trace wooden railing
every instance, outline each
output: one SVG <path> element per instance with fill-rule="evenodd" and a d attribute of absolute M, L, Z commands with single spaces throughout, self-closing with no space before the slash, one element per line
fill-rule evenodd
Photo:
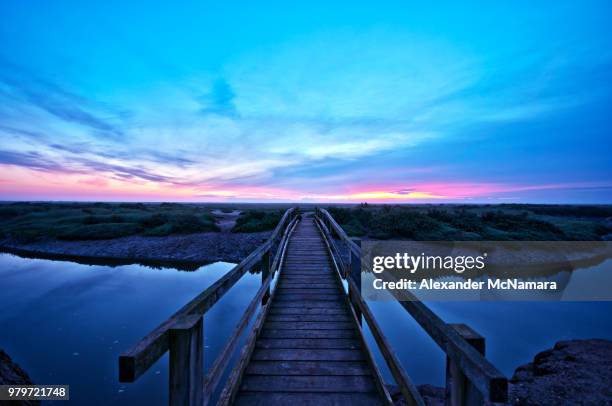
<path fill-rule="evenodd" d="M 265 304 L 270 295 L 270 287 L 275 274 L 281 264 L 291 231 L 299 220 L 299 211 L 293 208 L 286 211 L 279 223 L 269 238 L 246 258 L 213 284 L 179 310 L 131 348 L 119 356 L 119 382 L 133 382 L 149 369 L 164 353 L 169 352 L 169 405 L 199 405 L 208 403 L 217 387 L 220 379 L 229 364 L 243 333 L 261 304 Z M 241 278 L 244 274 L 259 265 L 262 269 L 262 284 L 248 306 L 233 332 L 205 376 L 203 367 L 204 346 L 203 331 L 203 315 L 217 303 Z"/>
<path fill-rule="evenodd" d="M 507 378 L 485 358 L 485 339 L 465 324 L 447 324 L 425 305 L 408 292 L 394 290 L 393 293 L 399 303 L 420 325 L 447 355 L 446 378 L 446 404 L 454 406 L 477 405 L 487 402 L 507 402 Z M 408 404 L 419 405 L 424 404 L 420 395 L 396 356 L 364 299 L 361 295 L 361 249 L 359 241 L 353 241 L 325 209 L 316 208 L 316 218 L 339 274 L 347 282 L 349 300 L 355 312 L 363 316 L 390 371 L 404 398 Z M 344 257 L 338 243 L 345 244 L 345 250 L 348 254 L 348 258 Z"/>

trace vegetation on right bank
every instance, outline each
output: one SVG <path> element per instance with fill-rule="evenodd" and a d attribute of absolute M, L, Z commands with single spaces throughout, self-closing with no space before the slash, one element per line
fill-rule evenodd
<path fill-rule="evenodd" d="M 445 205 L 424 205 L 414 206 L 402 205 L 373 205 L 363 204 L 355 207 L 329 207 L 328 211 L 350 236 L 378 239 L 449 240 L 511 240 L 544 241 L 575 240 L 591 241 L 598 240 L 612 232 L 608 219 L 612 214 L 612 209 L 608 206 L 559 206 L 531 205 L 463 205 L 459 206 Z"/>

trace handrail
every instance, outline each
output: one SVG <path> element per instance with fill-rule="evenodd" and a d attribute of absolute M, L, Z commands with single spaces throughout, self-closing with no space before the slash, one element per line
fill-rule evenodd
<path fill-rule="evenodd" d="M 507 378 L 491 363 L 462 337 L 454 328 L 445 322 L 423 303 L 417 300 L 407 300 L 406 295 L 402 298 L 397 297 L 407 292 L 394 292 L 393 294 L 404 309 L 409 312 L 412 316 L 447 355 L 451 360 L 458 364 L 461 370 L 483 395 L 492 402 L 507 402 Z"/>
<path fill-rule="evenodd" d="M 229 271 L 222 277 L 180 309 L 127 351 L 121 354 L 119 358 L 119 382 L 133 382 L 145 372 L 165 353 L 170 349 L 170 330 L 188 315 L 203 315 L 249 270 L 259 263 L 266 254 L 272 249 L 286 227 L 287 222 L 293 219 L 296 212 L 296 208 L 291 208 L 286 211 L 273 232 L 266 241 L 246 258 Z"/>
<path fill-rule="evenodd" d="M 339 276 L 347 281 L 349 288 L 349 292 L 353 292 L 354 302 L 349 301 L 349 303 L 354 303 L 353 306 L 357 305 L 359 313 L 363 315 L 388 366 L 406 401 L 410 405 L 425 406 L 425 402 L 412 381 L 392 350 L 388 341 L 374 317 L 366 302 L 361 295 L 360 290 L 351 277 L 347 277 L 340 269 L 331 249 L 331 234 L 325 224 L 318 218 L 325 243 L 332 254 L 332 262 Z"/>
<path fill-rule="evenodd" d="M 470 383 L 490 402 L 507 402 L 507 378 L 476 349 L 461 336 L 454 327 L 446 323 L 433 312 L 423 303 L 411 297 L 412 301 L 406 301 L 407 292 L 398 292 L 394 291 L 393 294 L 403 308 L 410 313 L 419 324 L 447 355 L 449 359 L 465 376 Z M 360 262 L 361 254 L 361 249 L 346 233 L 326 209 L 316 208 L 316 215 L 322 225 L 326 227 L 330 238 L 332 229 L 339 238 L 346 243 L 351 254 Z M 358 281 L 352 280 L 349 273 L 345 272 L 350 291 L 356 300 L 350 301 L 363 312 L 377 342 L 380 346 L 380 341 L 387 341 L 377 339 L 377 333 L 382 334 L 369 310 L 359 291 Z M 391 366 L 391 370 L 397 382 L 397 378 Z M 403 384 L 398 382 L 400 389 Z"/>
<path fill-rule="evenodd" d="M 276 291 L 276 286 L 271 294 L 270 298 L 262 307 L 253 325 L 252 329 L 247 338 L 239 356 L 236 366 L 228 377 L 221 393 L 217 404 L 220 406 L 226 406 L 232 403 L 238 389 L 239 384 L 255 346 L 255 341 L 261 330 L 264 321 L 268 313 L 273 298 Z M 290 236 L 297 224 L 297 217 L 286 229 L 284 237 L 284 243 L 279 250 L 279 256 L 278 269 L 275 271 L 281 272 L 286 250 Z M 268 278 L 271 282 L 272 273 Z"/>
<path fill-rule="evenodd" d="M 328 228 L 332 228 L 339 238 L 347 244 L 350 251 L 359 257 L 361 257 L 361 249 L 346 233 L 342 228 L 335 220 L 327 210 L 322 208 L 317 208 L 316 212 L 321 213 L 324 218 L 324 225 L 326 219 Z"/>
<path fill-rule="evenodd" d="M 265 279 L 256 294 L 253 298 L 230 336 L 230 338 L 218 356 L 206 375 L 204 382 L 204 396 L 203 403 L 207 404 L 210 399 L 222 376 L 222 372 L 226 369 L 236 348 L 240 337 L 244 330 L 248 325 L 252 317 L 268 290 L 274 277 L 276 272 L 280 270 L 290 234 L 297 223 L 298 219 L 294 218 L 285 229 L 273 264 L 270 272 Z"/>

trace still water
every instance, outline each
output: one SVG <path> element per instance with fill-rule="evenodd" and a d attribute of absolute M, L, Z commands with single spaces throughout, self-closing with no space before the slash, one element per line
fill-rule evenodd
<path fill-rule="evenodd" d="M 188 272 L 167 268 L 155 269 L 139 265 L 111 266 L 85 265 L 69 262 L 22 258 L 7 254 L 0 254 L 0 346 L 39 384 L 71 384 L 71 403 L 92 405 L 123 404 L 165 404 L 167 400 L 167 356 L 163 358 L 135 383 L 122 385 L 118 382 L 117 360 L 118 356 L 231 268 L 232 264 L 216 263 Z M 550 347 L 558 340 L 574 338 L 612 338 L 612 302 L 437 302 L 429 305 L 444 321 L 467 323 L 487 338 L 487 357 L 509 377 L 518 365 L 529 362 L 536 353 Z M 396 302 L 370 302 L 373 312 L 408 372 L 416 383 L 444 384 L 444 355 L 426 334 Z M 259 286 L 260 275 L 246 274 L 238 283 L 205 317 L 205 366 L 209 367 Z"/>
<path fill-rule="evenodd" d="M 115 266 L 92 266 L 60 261 L 21 258 L 8 254 L 0 254 L 0 346 L 39 384 L 69 384 L 72 404 L 165 404 L 167 400 L 168 371 L 166 355 L 135 383 L 123 384 L 118 382 L 118 356 L 199 293 L 227 272 L 234 264 L 217 263 L 201 267 L 197 271 L 189 272 L 168 268 L 155 269 L 139 265 Z M 247 273 L 234 287 L 205 317 L 205 365 L 209 366 L 231 332 L 260 284 L 260 276 Z"/>

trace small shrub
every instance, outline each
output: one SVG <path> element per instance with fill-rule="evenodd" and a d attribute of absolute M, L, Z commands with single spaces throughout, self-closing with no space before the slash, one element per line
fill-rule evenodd
<path fill-rule="evenodd" d="M 267 212 L 256 210 L 249 210 L 241 214 L 236 221 L 236 223 L 232 229 L 232 232 L 240 232 L 247 233 L 264 231 L 273 230 L 278 224 L 283 215 L 284 211 L 267 211 Z"/>
<path fill-rule="evenodd" d="M 205 218 L 198 217 L 192 214 L 180 214 L 170 218 L 169 223 L 172 226 L 172 233 L 183 234 L 212 231 L 217 231 L 220 229 L 215 225 L 214 221 L 210 221 Z"/>
<path fill-rule="evenodd" d="M 8 219 L 16 217 L 20 214 L 18 210 L 12 207 L 1 207 L 0 210 L 0 219 Z"/>
<path fill-rule="evenodd" d="M 146 217 L 145 217 L 139 221 L 139 224 L 146 228 L 155 228 L 159 226 L 164 225 L 168 220 L 168 216 L 165 214 L 159 213 L 155 213 L 157 214 L 150 215 Z"/>

